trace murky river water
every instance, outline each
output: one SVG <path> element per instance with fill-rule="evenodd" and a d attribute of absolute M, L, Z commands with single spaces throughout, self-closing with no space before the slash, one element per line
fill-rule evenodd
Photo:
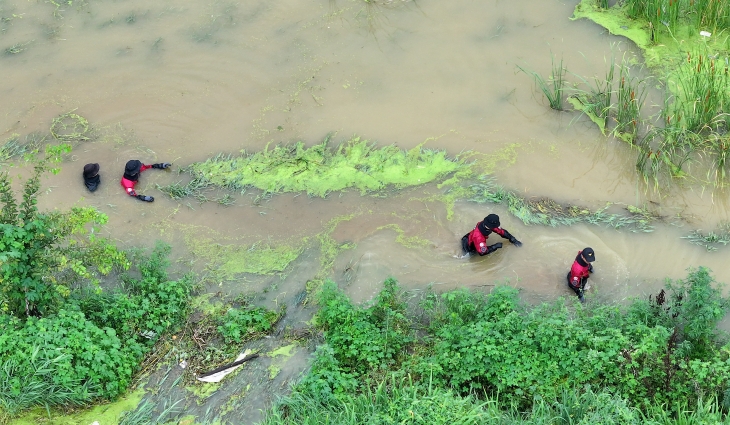
<path fill-rule="evenodd" d="M 110 215 L 108 231 L 123 244 L 150 245 L 160 238 L 177 243 L 171 223 L 202 226 L 244 241 L 293 242 L 320 232 L 331 217 L 354 213 L 359 215 L 335 229 L 334 239 L 358 244 L 338 257 L 333 275 L 357 301 L 368 300 L 387 276 L 394 276 L 408 289 L 472 287 L 487 288 L 499 282 L 510 282 L 538 300 L 570 295 L 562 280 L 578 250 L 588 245 L 596 249 L 596 274 L 591 278 L 595 297 L 619 300 L 656 291 L 664 277 L 681 278 L 688 266 L 709 265 L 720 281 L 730 282 L 727 251 L 710 253 L 679 238 L 695 228 L 710 230 L 728 218 L 728 195 L 694 187 L 668 189 L 663 196 L 647 193 L 634 170 L 634 156 L 622 142 L 607 141 L 590 122 L 574 113 L 552 111 L 520 66 L 548 76 L 552 56 L 563 59 L 570 72 L 586 77 L 604 75 L 610 55 L 636 57 L 630 45 L 587 21 L 569 21 L 576 1 L 533 0 L 365 1 L 360 0 L 276 1 L 69 1 L 59 7 L 47 1 L 0 0 L 0 49 L 7 50 L 0 58 L 0 138 L 48 129 L 54 116 L 74 109 L 98 129 L 101 139 L 77 146 L 60 174 L 47 179 L 41 205 L 46 208 L 93 205 Z M 681 214 L 686 220 L 659 226 L 653 234 L 634 234 L 593 226 L 559 228 L 527 227 L 502 209 L 465 203 L 457 204 L 455 218 L 448 221 L 442 204 L 419 201 L 420 189 L 387 198 L 361 197 L 353 193 L 320 199 L 285 194 L 254 206 L 255 193 L 239 196 L 233 207 L 170 200 L 155 187 L 183 179 L 175 173 L 149 171 L 142 175 L 139 192 L 157 197 L 152 205 L 127 197 L 117 183 L 128 158 L 147 162 L 170 161 L 181 167 L 219 153 L 260 150 L 267 145 L 301 140 L 313 145 L 333 131 L 337 142 L 355 134 L 378 143 L 410 148 L 428 140 L 426 147 L 446 150 L 451 156 L 467 150 L 489 153 L 517 143 L 517 161 L 500 165 L 494 173 L 499 182 L 526 195 L 597 207 L 609 202 L 642 205 L 650 201 L 668 218 Z M 503 225 L 525 243 L 522 248 L 509 246 L 486 258 L 455 259 L 460 237 L 491 211 L 501 214 Z M 101 163 L 102 189 L 88 194 L 80 181 L 81 167 L 88 162 Z M 412 250 L 397 243 L 395 231 L 377 228 L 395 222 L 409 235 L 428 239 L 431 245 Z M 302 289 L 306 278 L 288 277 L 290 293 Z M 185 256 L 185 246 L 177 245 L 176 252 Z"/>

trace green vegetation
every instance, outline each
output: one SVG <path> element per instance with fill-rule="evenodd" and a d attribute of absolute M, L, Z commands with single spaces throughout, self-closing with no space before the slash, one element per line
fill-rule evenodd
<path fill-rule="evenodd" d="M 48 137 L 39 133 L 33 133 L 26 135 L 22 141 L 19 134 L 14 134 L 4 141 L 4 142 L 0 147 L 0 162 L 6 162 L 10 160 L 28 156 L 37 153 L 46 141 Z"/>
<path fill-rule="evenodd" d="M 628 37 L 642 49 L 647 64 L 657 77 L 658 86 L 664 91 L 664 102 L 648 112 L 645 102 L 647 81 L 620 76 L 616 103 L 604 102 L 609 95 L 596 96 L 593 89 L 581 90 L 569 100 L 576 110 L 582 111 L 595 122 L 604 133 L 607 125 L 601 123 L 606 103 L 610 104 L 609 110 L 615 110 L 612 134 L 630 144 L 637 154 L 636 166 L 644 180 L 656 190 L 672 180 L 690 178 L 696 181 L 721 187 L 727 185 L 729 176 L 727 160 L 730 149 L 730 141 L 727 132 L 730 127 L 729 103 L 730 87 L 728 58 L 730 51 L 725 33 L 730 26 L 730 7 L 727 2 L 710 0 L 629 0 L 608 8 L 606 3 L 593 0 L 584 0 L 576 7 L 574 18 L 589 18 L 608 29 L 611 33 Z M 607 88 L 603 93 L 613 93 L 613 64 L 610 65 L 606 80 L 596 85 Z M 647 130 L 639 131 L 640 124 L 647 124 Z"/>
<path fill-rule="evenodd" d="M 563 111 L 563 95 L 565 83 L 565 78 L 566 70 L 561 59 L 559 63 L 556 65 L 554 56 L 552 59 L 552 70 L 551 75 L 547 81 L 539 74 L 533 71 L 528 71 L 518 65 L 518 67 L 521 71 L 533 77 L 535 83 L 547 99 L 551 108 L 558 111 Z"/>
<path fill-rule="evenodd" d="M 295 387 L 294 392 L 271 411 L 264 424 L 361 423 L 377 418 L 384 423 L 543 423 L 548 424 L 581 423 L 667 424 L 686 419 L 716 423 L 724 420 L 730 392 L 730 347 L 727 336 L 717 331 L 717 324 L 730 309 L 730 300 L 726 299 L 706 268 L 691 270 L 685 279 L 667 283 L 667 289 L 646 300 L 634 299 L 628 306 L 567 304 L 562 301 L 534 306 L 522 304 L 515 288 L 498 287 L 488 294 L 458 290 L 438 295 L 430 292 L 421 300 L 419 312 L 407 314 L 403 297 L 394 281 L 389 279 L 380 295 L 368 306 L 354 306 L 332 282 L 323 286 L 316 324 L 323 329 L 326 343 L 317 349 L 310 373 Z M 422 317 L 415 323 L 407 317 Z"/>
<path fill-rule="evenodd" d="M 653 232 L 652 223 L 662 218 L 645 209 L 628 205 L 625 209 L 625 213 L 621 214 L 608 212 L 611 204 L 597 210 L 591 210 L 581 206 L 559 203 L 549 198 L 527 199 L 517 193 L 499 186 L 488 176 L 483 176 L 478 183 L 473 183 L 466 187 L 458 187 L 452 190 L 459 191 L 460 198 L 479 203 L 492 203 L 505 205 L 510 213 L 521 220 L 527 225 L 543 225 L 552 227 L 582 223 L 607 226 L 616 229 L 623 229 L 633 232 Z"/>
<path fill-rule="evenodd" d="M 256 335 L 265 333 L 271 330 L 273 326 L 282 316 L 283 312 L 281 314 L 261 307 L 256 308 L 242 309 L 231 308 L 226 313 L 219 321 L 219 325 L 217 329 L 220 334 L 227 343 L 238 342 L 242 342 L 246 339 L 250 339 Z"/>
<path fill-rule="evenodd" d="M 193 392 L 203 395 L 215 390 L 217 386 L 210 386 L 202 390 L 200 384 L 194 380 L 194 374 L 208 371 L 224 364 L 230 363 L 240 352 L 243 344 L 272 332 L 276 323 L 284 317 L 286 311 L 283 307 L 277 311 L 249 304 L 247 297 L 239 296 L 230 303 L 208 303 L 200 298 L 192 302 L 191 314 L 187 317 L 181 331 L 181 338 L 175 336 L 172 341 L 165 341 L 165 352 L 174 353 L 177 362 L 187 361 L 187 369 L 194 372 L 180 377 Z"/>
<path fill-rule="evenodd" d="M 0 174 L 0 201 L 3 205 L 0 223 L 0 422 L 32 407 L 73 407 L 87 404 L 96 399 L 114 399 L 126 391 L 141 361 L 161 335 L 179 325 L 186 314 L 191 285 L 190 277 L 170 281 L 166 271 L 169 246 L 159 244 L 150 255 L 123 253 L 107 240 L 98 236 L 99 226 L 106 222 L 107 217 L 92 208 L 74 208 L 69 212 L 40 213 L 36 206 L 42 172 L 50 169 L 68 149 L 67 144 L 47 149 L 46 159 L 37 163 L 34 174 L 24 183 L 21 203 L 17 202 L 7 173 Z M 103 290 L 100 283 L 102 277 L 114 271 L 121 273 L 121 288 L 114 290 Z M 132 263 L 136 265 L 136 277 L 125 273 Z"/>
<path fill-rule="evenodd" d="M 725 222 L 720 224 L 718 228 L 705 234 L 699 230 L 695 230 L 689 235 L 682 238 L 687 239 L 693 244 L 705 247 L 709 251 L 717 251 L 719 247 L 725 246 L 730 243 L 730 223 Z"/>
<path fill-rule="evenodd" d="M 97 236 L 98 227 L 107 221 L 107 217 L 92 208 L 74 208 L 68 213 L 55 213 L 41 214 L 36 207 L 41 175 L 51 169 L 52 165 L 60 161 L 60 156 L 70 150 L 66 144 L 47 149 L 47 158 L 37 163 L 33 174 L 25 183 L 20 204 L 12 191 L 8 172 L 0 173 L 0 201 L 3 205 L 0 217 L 0 292 L 3 297 L 0 301 L 0 312 L 12 314 L 21 317 L 53 313 L 70 293 L 70 286 L 79 279 L 86 279 L 97 286 L 99 281 L 98 276 L 107 274 L 115 267 L 128 268 L 127 258 L 105 239 Z M 86 225 L 92 225 L 88 231 Z"/>
<path fill-rule="evenodd" d="M 354 188 L 363 194 L 381 191 L 389 187 L 397 188 L 425 184 L 454 171 L 459 167 L 459 162 L 448 159 L 444 152 L 423 149 L 421 145 L 406 152 L 395 146 L 377 148 L 367 141 L 354 138 L 334 148 L 328 147 L 329 137 L 323 142 L 307 149 L 302 142 L 292 145 L 283 145 L 251 154 L 244 152 L 238 157 L 218 156 L 199 163 L 192 164 L 185 169 L 194 177 L 187 187 L 178 184 L 161 189 L 174 197 L 195 193 L 208 186 L 244 191 L 252 187 L 267 193 L 305 192 L 311 196 L 326 197 L 329 193 Z"/>
<path fill-rule="evenodd" d="M 51 135 L 57 140 L 66 143 L 82 142 L 91 140 L 90 127 L 88 121 L 83 117 L 71 111 L 72 112 L 65 113 L 53 119 L 50 130 Z"/>

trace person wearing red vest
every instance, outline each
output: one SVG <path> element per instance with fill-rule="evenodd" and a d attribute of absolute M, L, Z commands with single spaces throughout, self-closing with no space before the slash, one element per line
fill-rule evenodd
<path fill-rule="evenodd" d="M 593 266 L 591 263 L 595 261 L 595 254 L 593 248 L 587 247 L 580 251 L 579 251 L 572 266 L 570 271 L 567 276 L 567 284 L 576 294 L 581 302 L 584 302 L 584 294 L 583 294 L 587 280 L 593 271 Z"/>
<path fill-rule="evenodd" d="M 150 168 L 162 169 L 166 169 L 170 167 L 171 163 L 162 163 L 146 165 L 137 160 L 131 160 L 126 163 L 124 173 L 120 183 L 121 185 L 129 195 L 146 202 L 153 202 L 154 198 L 151 196 L 140 195 L 135 192 L 134 188 L 138 180 L 140 173 Z"/>
<path fill-rule="evenodd" d="M 505 229 L 500 228 L 499 216 L 495 214 L 489 214 L 484 220 L 476 224 L 475 228 L 469 233 L 463 236 L 461 241 L 464 253 L 476 253 L 482 256 L 493 252 L 502 247 L 501 241 L 490 246 L 487 245 L 487 240 L 490 234 L 493 232 L 508 240 L 513 244 L 519 247 L 523 244 L 518 240 Z"/>

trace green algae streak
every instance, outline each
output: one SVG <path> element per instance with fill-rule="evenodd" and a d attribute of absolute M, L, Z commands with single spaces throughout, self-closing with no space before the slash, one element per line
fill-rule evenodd
<path fill-rule="evenodd" d="M 457 170 L 461 164 L 446 157 L 445 152 L 423 149 L 421 145 L 407 151 L 391 145 L 379 148 L 367 141 L 356 137 L 333 148 L 328 147 L 328 140 L 307 149 L 302 141 L 292 145 L 278 146 L 251 154 L 243 152 L 241 156 L 230 158 L 218 157 L 190 165 L 188 169 L 194 178 L 219 187 L 241 190 L 253 187 L 268 193 L 305 192 L 311 196 L 326 197 L 328 193 L 353 188 L 358 190 L 363 194 L 380 191 L 389 187 L 400 188 L 428 183 Z"/>
<path fill-rule="evenodd" d="M 101 425 L 117 425 L 124 412 L 134 411 L 146 392 L 141 388 L 133 392 L 127 394 L 116 402 L 105 404 L 97 405 L 90 409 L 75 413 L 64 414 L 51 410 L 50 419 L 48 414 L 43 408 L 36 408 L 16 419 L 9 422 L 9 425 L 35 425 L 40 423 L 48 425 L 89 425 L 96 421 Z"/>

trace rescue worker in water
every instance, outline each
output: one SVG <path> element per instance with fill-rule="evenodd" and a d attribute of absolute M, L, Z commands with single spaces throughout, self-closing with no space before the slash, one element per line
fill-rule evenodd
<path fill-rule="evenodd" d="M 487 247 L 487 240 L 490 234 L 493 232 L 508 240 L 513 244 L 519 247 L 523 244 L 518 240 L 505 229 L 500 228 L 499 216 L 495 214 L 489 214 L 483 221 L 479 222 L 471 232 L 463 236 L 461 241 L 464 253 L 477 253 L 481 256 L 491 253 L 502 247 L 502 243 L 499 242 Z"/>
<path fill-rule="evenodd" d="M 100 166 L 98 163 L 91 163 L 85 165 L 83 169 L 83 174 L 84 183 L 87 188 L 90 192 L 96 191 L 100 184 L 100 178 L 99 174 Z"/>
<path fill-rule="evenodd" d="M 579 251 L 572 266 L 570 271 L 567 276 L 567 284 L 576 294 L 581 302 L 584 302 L 584 292 L 587 280 L 592 272 L 593 274 L 593 266 L 591 263 L 595 261 L 595 254 L 593 248 L 587 247 L 580 251 Z"/>
<path fill-rule="evenodd" d="M 139 178 L 140 173 L 150 168 L 162 169 L 166 169 L 170 167 L 171 163 L 161 163 L 146 165 L 137 160 L 131 160 L 126 163 L 124 173 L 120 183 L 121 185 L 129 195 L 146 202 L 153 202 L 154 198 L 151 196 L 140 195 L 135 192 L 134 188 Z"/>

